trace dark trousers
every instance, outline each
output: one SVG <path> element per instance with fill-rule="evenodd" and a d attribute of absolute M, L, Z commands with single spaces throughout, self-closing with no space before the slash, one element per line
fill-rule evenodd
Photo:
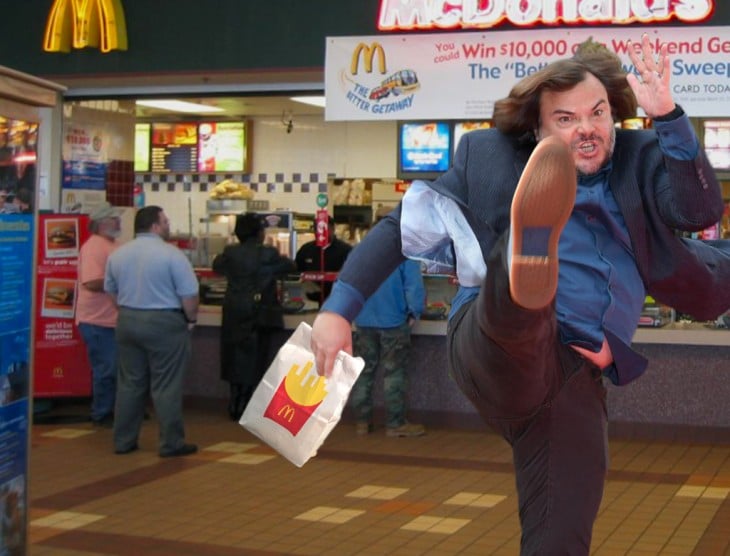
<path fill-rule="evenodd" d="M 229 416 L 233 419 L 239 419 L 247 406 L 255 391 L 276 355 L 274 348 L 280 347 L 275 340 L 281 328 L 267 327 L 260 326 L 251 331 L 249 335 L 235 341 L 221 340 L 221 354 L 222 378 L 230 383 L 230 395 L 228 407 Z"/>
<path fill-rule="evenodd" d="M 589 553 L 593 525 L 602 497 L 608 457 L 606 395 L 600 370 L 569 347 L 561 343 L 553 305 L 539 310 L 527 310 L 514 304 L 509 293 L 505 236 L 498 242 L 489 258 L 487 276 L 477 298 L 460 309 L 449 324 L 448 345 L 450 370 L 456 381 L 487 423 L 504 437 L 512 446 L 522 532 L 521 555 L 585 555 Z"/>
<path fill-rule="evenodd" d="M 137 310 L 120 307 L 116 330 L 116 336 L 119 358 L 119 367 L 114 425 L 114 442 L 116 450 L 126 450 L 137 443 L 144 416 L 144 409 L 147 396 L 151 395 L 159 425 L 159 454 L 168 454 L 183 446 L 185 439 L 182 404 L 182 390 L 183 380 L 191 361 L 191 341 L 186 320 L 182 312 L 165 310 Z"/>

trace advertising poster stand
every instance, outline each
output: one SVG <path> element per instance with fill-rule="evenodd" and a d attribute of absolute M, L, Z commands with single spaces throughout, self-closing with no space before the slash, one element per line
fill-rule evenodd
<path fill-rule="evenodd" d="M 34 350 L 35 356 L 33 398 L 80 397 L 91 396 L 91 372 L 85 347 L 74 321 L 77 296 L 77 271 L 79 248 L 89 236 L 87 215 L 63 214 L 40 214 L 38 222 L 38 262 L 36 272 L 36 293 Z"/>

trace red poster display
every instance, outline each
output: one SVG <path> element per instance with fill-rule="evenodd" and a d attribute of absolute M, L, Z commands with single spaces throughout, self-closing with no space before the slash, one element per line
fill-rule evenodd
<path fill-rule="evenodd" d="M 38 264 L 36 270 L 36 292 L 34 352 L 34 398 L 90 396 L 92 387 L 90 366 L 84 345 L 74 321 L 77 292 L 77 271 L 79 248 L 89 236 L 87 215 L 59 214 L 40 214 L 39 218 L 38 241 Z"/>

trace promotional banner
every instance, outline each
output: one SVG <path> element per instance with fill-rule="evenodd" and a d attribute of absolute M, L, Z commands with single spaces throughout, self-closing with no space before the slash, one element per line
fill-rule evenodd
<path fill-rule="evenodd" d="M 88 124 L 77 122 L 69 126 L 65 132 L 62 149 L 63 169 L 63 189 L 82 189 L 103 190 L 105 186 L 106 167 L 109 161 L 109 155 L 108 151 L 111 139 L 108 132 L 103 124 Z"/>
<path fill-rule="evenodd" d="M 33 247 L 33 214 L 9 214 L 0 212 L 0 289 L 3 293 L 0 303 L 0 497 L 2 512 L 2 533 L 0 537 L 0 554 L 25 554 L 27 505 L 26 472 L 28 459 L 30 359 Z"/>
<path fill-rule="evenodd" d="M 730 111 L 730 27 L 688 26 L 678 27 L 568 28 L 433 34 L 391 35 L 327 38 L 325 67 L 326 121 L 436 119 L 478 119 L 491 117 L 495 101 L 505 97 L 519 80 L 556 60 L 570 57 L 580 43 L 591 37 L 617 53 L 628 73 L 635 71 L 627 52 L 629 41 L 640 42 L 642 34 L 648 33 L 655 47 L 666 42 L 671 62 L 671 85 L 674 97 L 691 117 L 729 117 Z"/>
<path fill-rule="evenodd" d="M 34 397 L 91 396 L 91 371 L 84 345 L 74 321 L 77 292 L 77 270 L 79 249 L 88 236 L 88 215 L 59 215 L 39 214 L 37 279 L 36 288 L 36 308 L 34 376 Z"/>
<path fill-rule="evenodd" d="M 28 508 L 27 479 L 30 420 L 30 392 L 32 359 L 33 269 L 34 260 L 36 196 L 38 187 L 36 166 L 39 125 L 35 122 L 0 115 L 0 293 L 0 411 L 0 511 L 2 515 L 2 525 L 0 533 L 0 555 L 26 554 L 27 550 L 27 522 Z"/>

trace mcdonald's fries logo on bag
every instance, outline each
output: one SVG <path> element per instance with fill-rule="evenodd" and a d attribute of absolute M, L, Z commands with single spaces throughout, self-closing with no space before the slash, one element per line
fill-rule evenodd
<path fill-rule="evenodd" d="M 43 44 L 43 50 L 47 52 L 69 52 L 71 48 L 98 47 L 105 53 L 115 50 L 127 50 L 127 40 L 126 23 L 121 0 L 54 0 L 48 15 Z"/>
<path fill-rule="evenodd" d="M 264 417 L 270 419 L 289 431 L 295 437 L 303 426 L 320 405 L 327 393 L 324 377 L 318 376 L 311 372 L 314 363 L 309 361 L 300 369 L 299 365 L 293 364 L 285 377 L 280 383 L 264 413 Z"/>

